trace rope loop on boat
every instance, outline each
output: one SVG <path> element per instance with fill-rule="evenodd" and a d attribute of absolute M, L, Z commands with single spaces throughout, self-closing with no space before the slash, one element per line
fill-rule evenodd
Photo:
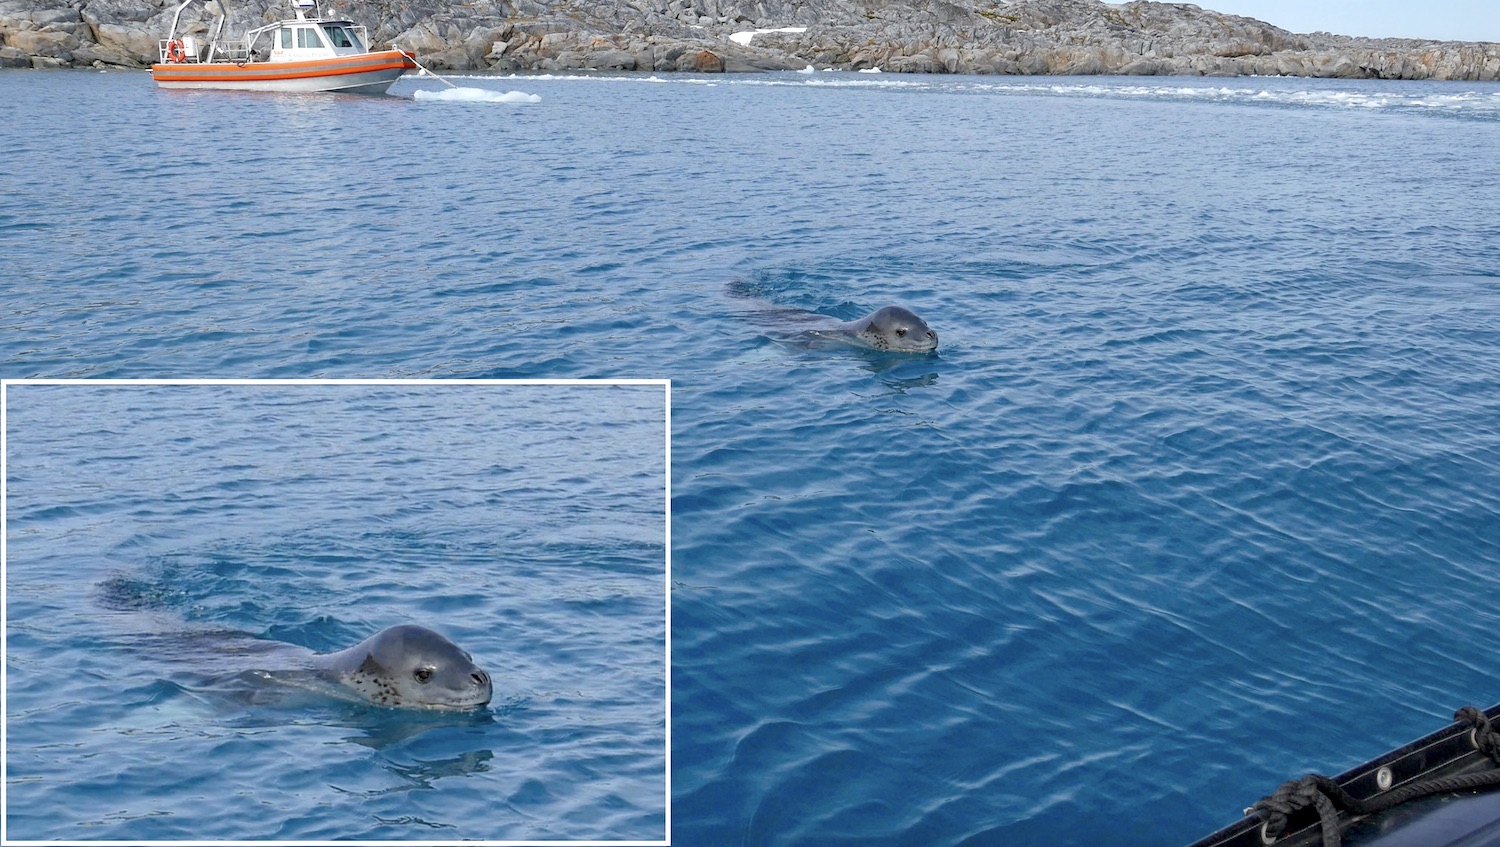
<path fill-rule="evenodd" d="M 1458 710 L 1454 720 L 1468 723 L 1471 727 L 1469 738 L 1476 750 L 1486 755 L 1493 761 L 1500 763 L 1500 734 L 1494 730 L 1488 717 L 1478 707 L 1466 706 Z"/>
<path fill-rule="evenodd" d="M 1258 812 L 1265 819 L 1261 829 L 1261 841 L 1267 845 L 1274 844 L 1286 830 L 1289 817 L 1294 813 L 1310 806 L 1317 809 L 1325 847 L 1340 847 L 1341 838 L 1336 809 L 1328 791 L 1344 793 L 1331 779 L 1317 774 L 1310 774 L 1300 779 L 1288 781 L 1252 806 L 1250 811 Z"/>
<path fill-rule="evenodd" d="M 1379 813 L 1411 800 L 1432 795 L 1500 786 L 1500 768 L 1496 768 L 1408 784 L 1362 800 L 1357 799 L 1331 778 L 1315 774 L 1287 782 L 1246 811 L 1262 816 L 1261 839 L 1265 845 L 1272 845 L 1285 833 L 1289 817 L 1302 809 L 1313 807 L 1318 813 L 1323 847 L 1341 847 L 1341 825 L 1338 818 L 1339 810 L 1355 816 L 1363 816 Z M 1455 720 L 1470 725 L 1470 741 L 1476 749 L 1500 765 L 1500 737 L 1483 711 L 1467 705 L 1455 714 Z"/>

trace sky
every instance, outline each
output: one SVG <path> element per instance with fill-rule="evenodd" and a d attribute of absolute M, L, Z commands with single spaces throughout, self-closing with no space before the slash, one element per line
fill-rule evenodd
<path fill-rule="evenodd" d="M 1327 31 L 1342 35 L 1490 41 L 1500 42 L 1500 0 L 1190 0 L 1205 9 L 1255 18 L 1296 33 Z"/>

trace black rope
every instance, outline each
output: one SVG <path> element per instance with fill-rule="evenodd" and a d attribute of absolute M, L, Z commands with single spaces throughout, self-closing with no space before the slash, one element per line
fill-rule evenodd
<path fill-rule="evenodd" d="M 1326 788 L 1332 785 L 1333 791 L 1342 793 L 1342 789 L 1326 777 L 1311 774 L 1302 778 L 1284 783 L 1272 794 L 1259 801 L 1251 808 L 1265 819 L 1262 828 L 1263 838 L 1273 842 L 1284 833 L 1291 815 L 1312 805 L 1318 811 L 1324 847 L 1340 847 L 1341 836 L 1337 818 L 1337 812 Z"/>
<path fill-rule="evenodd" d="M 1472 738 L 1475 748 L 1500 765 L 1500 735 L 1491 726 L 1489 718 L 1478 708 L 1471 706 L 1465 706 L 1456 712 L 1455 719 L 1469 724 L 1472 728 Z"/>
<path fill-rule="evenodd" d="M 1318 812 L 1323 847 L 1341 847 L 1341 830 L 1337 815 L 1340 810 L 1361 816 L 1378 813 L 1417 798 L 1438 794 L 1500 786 L 1500 768 L 1485 771 L 1439 778 L 1407 785 L 1365 800 L 1358 800 L 1332 779 L 1315 774 L 1286 782 L 1270 795 L 1257 802 L 1251 809 L 1263 817 L 1262 836 L 1267 845 L 1284 835 L 1290 815 L 1311 806 Z M 1474 747 L 1500 765 L 1500 734 L 1493 729 L 1487 716 L 1477 708 L 1466 706 L 1456 713 L 1454 720 L 1469 724 Z"/>

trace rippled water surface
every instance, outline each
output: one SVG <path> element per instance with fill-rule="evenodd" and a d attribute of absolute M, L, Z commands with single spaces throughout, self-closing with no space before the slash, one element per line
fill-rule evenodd
<path fill-rule="evenodd" d="M 665 387 L 441 384 L 335 385 L 319 382 L 293 385 L 7 385 L 7 802 L 8 837 L 135 842 L 143 840 L 664 839 L 666 830 Z M 344 649 L 389 625 L 423 624 L 452 638 L 492 677 L 494 696 L 487 709 L 448 712 L 377 708 L 307 676 L 301 655 Z"/>
<path fill-rule="evenodd" d="M 1020 80 L 820 73 L 723 77 L 466 78 L 454 81 L 495 97 L 414 98 L 440 83 L 404 79 L 386 99 L 318 98 L 155 91 L 144 73 L 0 74 L 0 287 L 0 374 L 17 377 L 622 377 L 672 379 L 672 843 L 682 845 L 1158 845 L 1193 841 L 1293 775 L 1341 770 L 1444 724 L 1457 705 L 1500 701 L 1491 642 L 1500 532 L 1500 85 L 1289 80 Z M 798 309 L 850 319 L 890 302 L 918 311 L 943 338 L 936 356 L 904 358 L 786 343 Z M 224 552 L 197 530 L 110 559 L 157 571 L 164 592 L 182 575 L 165 564 L 208 561 Z M 73 555 L 44 510 L 10 522 L 11 724 L 27 713 L 16 688 L 19 557 L 33 528 Z M 370 819 L 325 807 L 317 833 L 357 835 Z M 292 586 L 320 570 L 289 555 L 277 563 Z M 266 608 L 236 613 L 255 632 L 279 622 Z M 212 607 L 229 601 L 214 584 L 186 590 Z M 504 594 L 486 594 L 485 610 L 510 627 Z M 60 446 L 87 453 L 97 442 L 59 430 Z M 459 635 L 504 639 L 473 619 Z M 420 572 L 459 587 L 450 564 Z M 515 530 L 497 505 L 494 533 Z"/>

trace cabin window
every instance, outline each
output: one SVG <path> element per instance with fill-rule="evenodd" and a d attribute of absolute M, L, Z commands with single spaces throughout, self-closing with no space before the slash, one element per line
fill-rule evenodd
<path fill-rule="evenodd" d="M 299 27 L 297 30 L 298 42 L 297 46 L 300 48 L 322 48 L 324 46 L 319 37 L 316 29 L 312 27 Z"/>
<path fill-rule="evenodd" d="M 331 44 L 336 48 L 351 48 L 355 46 L 351 35 L 345 27 L 325 25 L 323 28 Z"/>
<path fill-rule="evenodd" d="M 289 29 L 282 29 L 280 32 L 280 49 L 292 49 L 293 40 L 292 31 Z"/>

